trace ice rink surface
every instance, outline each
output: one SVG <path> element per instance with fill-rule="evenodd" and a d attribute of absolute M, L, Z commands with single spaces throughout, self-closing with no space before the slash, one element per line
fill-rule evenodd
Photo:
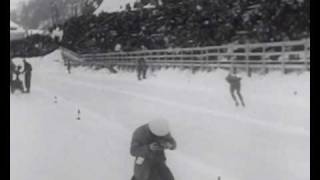
<path fill-rule="evenodd" d="M 131 135 L 136 128 L 154 118 L 163 117 L 170 121 L 172 133 L 178 144 L 177 151 L 167 152 L 168 164 L 177 180 L 215 180 L 220 175 L 222 180 L 310 180 L 310 73 L 292 73 L 285 76 L 279 72 L 273 72 L 267 75 L 254 75 L 250 78 L 243 75 L 242 86 L 242 93 L 247 104 L 247 108 L 235 107 L 230 95 L 228 85 L 224 79 L 228 72 L 221 70 L 192 74 L 191 71 L 170 69 L 149 73 L 147 80 L 137 81 L 135 72 L 121 72 L 113 75 L 104 69 L 95 71 L 91 69 L 82 67 L 72 69 L 72 74 L 67 74 L 59 52 L 59 50 L 47 56 L 29 60 L 34 67 L 31 94 L 15 94 L 10 96 L 10 171 L 11 180 L 129 180 L 133 173 L 133 158 L 129 153 Z M 78 110 L 80 110 L 80 120 L 77 120 Z M 19 59 L 15 59 L 15 63 L 21 63 Z"/>

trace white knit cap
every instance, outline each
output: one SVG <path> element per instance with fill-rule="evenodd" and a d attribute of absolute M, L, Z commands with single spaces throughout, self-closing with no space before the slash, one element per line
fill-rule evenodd
<path fill-rule="evenodd" d="M 148 126 L 149 128 L 152 133 L 153 134 L 157 136 L 164 136 L 168 135 L 170 131 L 169 129 L 169 125 L 167 120 L 163 119 L 157 119 L 150 121 L 148 124 Z"/>

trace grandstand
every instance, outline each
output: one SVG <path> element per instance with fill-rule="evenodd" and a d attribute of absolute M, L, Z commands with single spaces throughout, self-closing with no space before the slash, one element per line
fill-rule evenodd
<path fill-rule="evenodd" d="M 162 5 L 158 5 L 153 8 L 128 8 L 118 12 L 102 12 L 96 15 L 87 15 L 73 18 L 62 25 L 64 30 L 64 36 L 62 44 L 68 48 L 78 52 L 112 52 L 117 44 L 121 45 L 123 51 L 134 51 L 141 50 L 141 46 L 151 50 L 159 49 L 197 47 L 223 45 L 233 43 L 241 43 L 276 42 L 284 41 L 299 40 L 310 37 L 310 18 L 309 14 L 310 4 L 310 0 L 276 0 L 272 1 L 248 0 L 217 0 L 213 1 L 203 0 L 182 0 L 174 1 L 164 0 Z M 238 32 L 247 32 L 246 37 L 244 42 Z"/>

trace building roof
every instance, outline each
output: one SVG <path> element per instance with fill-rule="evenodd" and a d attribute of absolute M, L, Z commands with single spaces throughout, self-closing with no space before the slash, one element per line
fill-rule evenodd
<path fill-rule="evenodd" d="M 20 26 L 14 22 L 10 20 L 10 41 L 18 40 L 22 39 L 26 37 L 26 31 Z"/>

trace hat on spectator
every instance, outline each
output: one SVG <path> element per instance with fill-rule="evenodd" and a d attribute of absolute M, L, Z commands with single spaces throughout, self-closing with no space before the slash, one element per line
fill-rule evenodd
<path fill-rule="evenodd" d="M 168 121 L 167 120 L 162 118 L 158 118 L 158 119 L 153 120 L 148 123 L 148 126 L 152 134 L 153 134 L 157 136 L 165 136 L 169 134 L 170 133 Z"/>

